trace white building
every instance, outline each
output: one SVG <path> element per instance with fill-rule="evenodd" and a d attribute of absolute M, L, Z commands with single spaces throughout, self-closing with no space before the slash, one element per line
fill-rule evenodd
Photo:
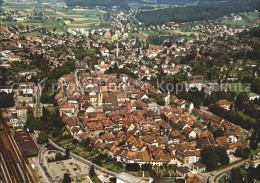
<path fill-rule="evenodd" d="M 249 101 L 253 100 L 258 99 L 260 98 L 260 95 L 250 92 L 248 95 Z"/>

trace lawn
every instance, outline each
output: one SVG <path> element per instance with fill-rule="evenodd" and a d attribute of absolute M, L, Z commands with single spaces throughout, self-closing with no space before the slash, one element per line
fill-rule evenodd
<path fill-rule="evenodd" d="M 140 170 L 138 172 L 138 177 L 142 177 L 143 176 L 143 172 L 144 171 Z"/>
<path fill-rule="evenodd" d="M 186 32 L 179 30 L 167 30 L 167 32 L 174 34 L 179 34 L 187 36 L 191 36 L 189 35 L 194 34 L 196 36 L 200 35 L 198 34 L 204 35 L 205 35 L 205 34 L 198 32 Z"/>
<path fill-rule="evenodd" d="M 238 94 L 242 92 L 251 92 L 246 90 L 248 90 L 247 86 L 244 85 L 240 83 L 230 83 L 232 84 L 228 84 L 226 85 L 227 89 L 229 89 L 231 91 L 235 91 L 237 95 Z"/>
<path fill-rule="evenodd" d="M 240 169 L 242 175 L 246 175 L 247 173 L 247 171 L 245 169 L 241 168 Z"/>
<path fill-rule="evenodd" d="M 42 34 L 38 31 L 34 31 L 32 32 L 31 32 L 19 35 L 20 36 L 25 36 L 36 37 L 41 35 Z"/>
<path fill-rule="evenodd" d="M 145 177 L 151 177 L 149 171 L 145 171 L 144 174 Z"/>
<path fill-rule="evenodd" d="M 150 35 L 159 35 L 159 33 L 155 31 L 149 30 L 142 30 L 144 31 L 139 31 L 140 34 L 145 36 L 148 37 Z"/>
<path fill-rule="evenodd" d="M 243 113 L 243 111 L 236 111 L 238 112 L 240 116 L 242 116 L 244 120 L 247 120 L 248 119 L 254 122 L 256 121 L 256 119 L 249 116 Z"/>
<path fill-rule="evenodd" d="M 135 33 L 129 33 L 129 37 L 137 37 L 139 39 L 145 39 L 148 37 L 144 35 L 143 34 Z"/>
<path fill-rule="evenodd" d="M 260 146 L 257 146 L 259 147 L 255 150 L 252 150 L 251 148 L 250 155 L 254 155 L 260 152 Z"/>
<path fill-rule="evenodd" d="M 50 114 L 51 115 L 55 115 L 57 110 L 57 107 L 51 106 L 53 107 L 47 107 L 47 109 Z"/>
<path fill-rule="evenodd" d="M 100 183 L 99 178 L 98 180 L 97 176 L 90 176 L 91 181 L 94 183 Z"/>

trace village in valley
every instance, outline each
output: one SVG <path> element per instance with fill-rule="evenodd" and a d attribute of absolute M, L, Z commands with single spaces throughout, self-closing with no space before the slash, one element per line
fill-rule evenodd
<path fill-rule="evenodd" d="M 193 21 L 193 17 L 188 14 L 181 18 L 177 17 L 169 22 L 163 22 L 152 13 L 160 15 L 171 8 L 184 8 L 183 11 L 195 11 L 199 5 L 189 4 L 172 6 L 162 0 L 155 4 L 153 2 L 123 1 L 117 5 L 108 4 L 100 5 L 98 1 L 88 7 L 83 6 L 84 2 L 80 1 L 75 6 L 74 1 L 52 1 L 43 2 L 39 1 L 5 1 L 1 4 L 0 51 L 0 60 L 1 160 L 3 167 L 3 173 L 0 177 L 1 182 L 110 182 L 127 183 L 152 182 L 156 183 L 177 182 L 199 183 L 208 182 L 250 183 L 259 181 L 260 148 L 259 143 L 260 131 L 260 50 L 259 9 L 249 6 L 244 10 L 221 15 L 213 14 L 216 18 L 212 19 L 206 17 Z M 198 1 L 204 7 L 206 3 Z"/>

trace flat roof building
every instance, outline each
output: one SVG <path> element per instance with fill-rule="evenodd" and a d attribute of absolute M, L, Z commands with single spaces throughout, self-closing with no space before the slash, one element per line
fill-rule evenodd
<path fill-rule="evenodd" d="M 27 156 L 25 157 L 30 157 L 37 156 L 38 154 L 38 149 L 35 143 L 30 135 L 27 131 L 21 130 L 23 131 L 16 131 L 15 133 L 15 137 L 19 145 L 22 149 L 24 153 Z"/>

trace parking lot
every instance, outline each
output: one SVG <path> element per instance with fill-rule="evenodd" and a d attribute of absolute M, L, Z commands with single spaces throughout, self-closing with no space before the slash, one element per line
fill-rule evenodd
<path fill-rule="evenodd" d="M 89 172 L 89 166 L 86 165 L 74 159 L 70 158 L 70 159 L 52 162 L 49 162 L 47 163 L 49 171 L 56 182 L 57 181 L 62 181 L 65 173 L 69 174 L 69 175 L 72 179 L 75 178 L 82 180 L 87 178 L 85 177 L 88 176 Z M 54 151 L 49 151 L 46 155 L 46 162 L 49 157 L 51 159 L 55 157 L 56 152 Z"/>

